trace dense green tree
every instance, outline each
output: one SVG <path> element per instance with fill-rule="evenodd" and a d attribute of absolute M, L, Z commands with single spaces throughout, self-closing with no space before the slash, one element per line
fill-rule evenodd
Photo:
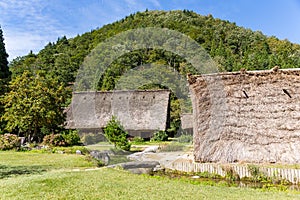
<path fill-rule="evenodd" d="M 8 66 L 8 59 L 7 61 L 8 55 L 6 51 L 4 41 L 3 32 L 1 28 L 1 25 L 0 27 L 0 79 L 4 79 L 9 77 L 10 75 L 9 69 Z"/>
<path fill-rule="evenodd" d="M 130 149 L 130 144 L 127 139 L 128 135 L 128 134 L 124 129 L 120 122 L 120 121 L 117 120 L 115 116 L 113 116 L 104 129 L 104 134 L 108 141 L 114 144 L 116 148 L 119 148 L 123 150 L 129 151 Z"/>
<path fill-rule="evenodd" d="M 9 92 L 2 98 L 2 102 L 4 105 L 5 114 L 0 118 L 7 122 L 6 129 L 13 133 L 17 133 L 20 135 L 26 136 L 30 142 L 34 140 L 40 142 L 46 133 L 56 133 L 60 130 L 65 120 L 65 115 L 63 111 L 64 104 L 66 100 L 67 94 L 69 91 L 60 84 L 57 79 L 46 77 L 46 73 L 42 71 L 36 71 L 35 74 L 25 70 L 22 75 L 16 77 L 9 83 Z"/>
<path fill-rule="evenodd" d="M 0 25 L 0 97 L 6 93 L 7 91 L 7 84 L 9 80 L 10 76 L 10 72 L 8 66 L 8 59 L 7 61 L 8 55 L 6 51 L 4 41 L 3 32 Z M 3 133 L 3 128 L 4 130 L 5 123 L 4 123 L 0 121 L 0 134 Z M 3 106 L 0 102 L 0 116 L 3 115 L 4 111 Z"/>

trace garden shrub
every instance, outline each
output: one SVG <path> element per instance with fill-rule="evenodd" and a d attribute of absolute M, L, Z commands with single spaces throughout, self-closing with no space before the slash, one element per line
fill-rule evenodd
<path fill-rule="evenodd" d="M 51 135 L 46 135 L 43 139 L 43 144 L 46 145 L 53 147 L 54 146 L 67 146 L 67 144 L 63 136 L 61 135 L 63 134 L 49 134 Z"/>
<path fill-rule="evenodd" d="M 21 144 L 21 140 L 20 139 L 17 135 L 11 134 L 3 134 L 5 135 L 0 135 L 0 150 L 7 150 L 16 149 L 20 148 Z"/>
<path fill-rule="evenodd" d="M 144 142 L 144 139 L 138 136 L 139 137 L 135 137 L 130 141 L 135 144 L 139 144 Z"/>
<path fill-rule="evenodd" d="M 268 181 L 269 178 L 267 176 L 264 172 L 260 170 L 259 166 L 251 164 L 250 164 L 246 167 L 248 167 L 248 171 L 249 171 L 251 175 L 251 179 L 256 182 L 257 181 Z"/>
<path fill-rule="evenodd" d="M 68 146 L 72 146 L 81 144 L 79 135 L 78 134 L 77 130 L 66 130 L 62 135 L 67 145 Z"/>
<path fill-rule="evenodd" d="M 225 173 L 225 177 L 227 180 L 234 181 L 239 181 L 240 179 L 239 174 L 235 171 L 233 167 L 229 165 L 225 165 L 221 167 L 223 168 L 222 169 Z"/>
<path fill-rule="evenodd" d="M 109 142 L 114 144 L 116 148 L 119 148 L 123 150 L 128 151 L 130 150 L 131 145 L 127 139 L 128 135 L 128 134 L 120 123 L 116 118 L 115 116 L 112 116 L 111 120 L 107 123 L 107 125 L 104 129 L 104 134 L 106 138 Z"/>
<path fill-rule="evenodd" d="M 54 134 L 46 135 L 43 139 L 43 144 L 46 145 L 53 147 L 53 146 L 57 146 L 61 147 L 78 145 L 81 144 L 79 135 L 78 134 L 76 130 L 67 130 L 60 134 Z"/>
<path fill-rule="evenodd" d="M 162 130 L 159 131 L 155 133 L 154 134 L 152 138 L 151 137 L 151 141 L 167 141 L 168 140 L 168 136 L 166 132 L 164 131 L 160 131 Z"/>

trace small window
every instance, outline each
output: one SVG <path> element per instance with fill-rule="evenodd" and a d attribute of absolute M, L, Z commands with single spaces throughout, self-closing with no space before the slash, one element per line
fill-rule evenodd
<path fill-rule="evenodd" d="M 288 96 L 290 97 L 288 98 L 292 98 L 290 94 L 286 89 L 282 89 L 284 93 Z"/>
<path fill-rule="evenodd" d="M 247 95 L 246 91 L 243 90 L 243 92 L 246 98 L 249 98 L 248 93 Z"/>

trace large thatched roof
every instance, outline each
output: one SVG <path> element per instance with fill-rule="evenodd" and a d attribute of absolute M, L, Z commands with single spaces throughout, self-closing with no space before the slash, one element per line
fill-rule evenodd
<path fill-rule="evenodd" d="M 193 104 L 194 122 L 194 153 L 196 161 L 207 162 L 275 162 L 300 163 L 300 69 L 280 70 L 276 69 L 265 71 L 243 71 L 231 73 L 224 73 L 194 76 L 188 76 L 190 86 Z"/>
<path fill-rule="evenodd" d="M 72 103 L 67 112 L 67 127 L 71 128 L 85 129 L 104 128 L 112 116 L 116 116 L 126 130 L 165 130 L 166 128 L 168 113 L 170 90 L 160 90 L 150 91 L 142 90 L 140 91 L 120 91 L 98 92 L 85 92 L 73 93 Z"/>

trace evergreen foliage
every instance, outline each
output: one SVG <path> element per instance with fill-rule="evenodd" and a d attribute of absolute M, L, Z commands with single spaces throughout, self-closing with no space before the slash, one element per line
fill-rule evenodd
<path fill-rule="evenodd" d="M 8 55 L 6 51 L 4 41 L 3 32 L 1 28 L 1 25 L 0 27 L 0 81 L 1 79 L 5 79 L 9 78 L 10 74 L 10 72 L 8 66 L 8 59 L 7 61 Z"/>
<path fill-rule="evenodd" d="M 10 76 L 10 72 L 8 66 L 8 59 L 7 61 L 8 55 L 6 51 L 4 41 L 3 32 L 0 25 L 0 97 L 6 93 L 7 91 L 7 86 Z M 0 134 L 4 132 L 5 123 L 0 121 Z M 3 115 L 4 111 L 3 106 L 0 101 L 0 116 Z"/>
<path fill-rule="evenodd" d="M 227 21 L 214 18 L 210 15 L 206 16 L 199 15 L 191 11 L 185 10 L 183 11 L 157 11 L 139 12 L 128 16 L 114 23 L 106 25 L 99 29 L 79 35 L 72 39 L 68 39 L 64 36 L 56 41 L 56 43 L 50 43 L 36 55 L 30 54 L 21 58 L 14 60 L 11 65 L 13 74 L 19 73 L 29 67 L 35 69 L 42 69 L 59 76 L 60 80 L 66 83 L 74 81 L 77 70 L 85 57 L 95 47 L 106 39 L 126 30 L 137 28 L 150 27 L 158 27 L 172 29 L 183 33 L 189 36 L 200 44 L 208 52 L 218 65 L 221 71 L 234 71 L 244 68 L 249 70 L 258 69 L 269 69 L 277 65 L 283 68 L 292 68 L 299 67 L 300 63 L 300 45 L 291 43 L 287 40 L 280 40 L 274 36 L 268 37 L 257 31 L 253 31 L 238 26 L 234 23 Z M 183 72 L 187 64 L 183 59 L 171 53 L 160 50 L 142 50 L 132 52 L 124 56 L 113 63 L 110 69 L 103 78 L 102 83 L 99 87 L 105 90 L 113 88 L 114 79 L 118 78 L 123 71 L 143 64 L 153 62 L 157 62 L 171 66 Z M 108 78 L 114 76 L 113 81 Z"/>
<path fill-rule="evenodd" d="M 129 151 L 131 146 L 128 140 L 127 141 L 128 134 L 120 123 L 116 118 L 115 116 L 112 116 L 111 120 L 107 123 L 107 125 L 104 129 L 104 134 L 106 138 L 109 142 L 114 144 L 116 148 L 119 148 L 123 150 Z"/>
<path fill-rule="evenodd" d="M 206 50 L 216 63 L 220 71 L 237 71 L 243 68 L 249 70 L 266 69 L 270 69 L 277 65 L 281 68 L 295 68 L 300 67 L 300 45 L 291 43 L 287 40 L 280 40 L 273 36 L 269 38 L 258 31 L 253 31 L 238 26 L 234 23 L 214 18 L 210 15 L 206 16 L 202 16 L 187 10 L 182 11 L 155 11 L 139 12 L 128 16 L 123 19 L 111 24 L 106 25 L 99 29 L 68 39 L 64 36 L 60 38 L 54 43 L 49 43 L 36 55 L 31 53 L 25 56 L 16 59 L 11 62 L 10 67 L 14 77 L 21 74 L 25 70 L 44 70 L 52 76 L 56 77 L 65 84 L 75 81 L 77 71 L 86 56 L 101 42 L 117 34 L 130 29 L 149 27 L 153 27 L 166 28 L 178 31 L 187 35 L 196 41 Z M 128 70 L 143 64 L 152 63 L 157 63 L 175 68 L 180 74 L 193 73 L 190 65 L 182 58 L 172 53 L 159 49 L 141 49 L 124 55 L 114 61 L 106 71 L 99 82 L 98 90 L 110 90 L 114 88 L 117 80 Z"/>
<path fill-rule="evenodd" d="M 167 141 L 168 140 L 168 136 L 166 132 L 164 131 L 160 131 L 162 130 L 159 131 L 155 133 L 154 134 L 152 138 L 151 137 L 151 141 Z"/>

